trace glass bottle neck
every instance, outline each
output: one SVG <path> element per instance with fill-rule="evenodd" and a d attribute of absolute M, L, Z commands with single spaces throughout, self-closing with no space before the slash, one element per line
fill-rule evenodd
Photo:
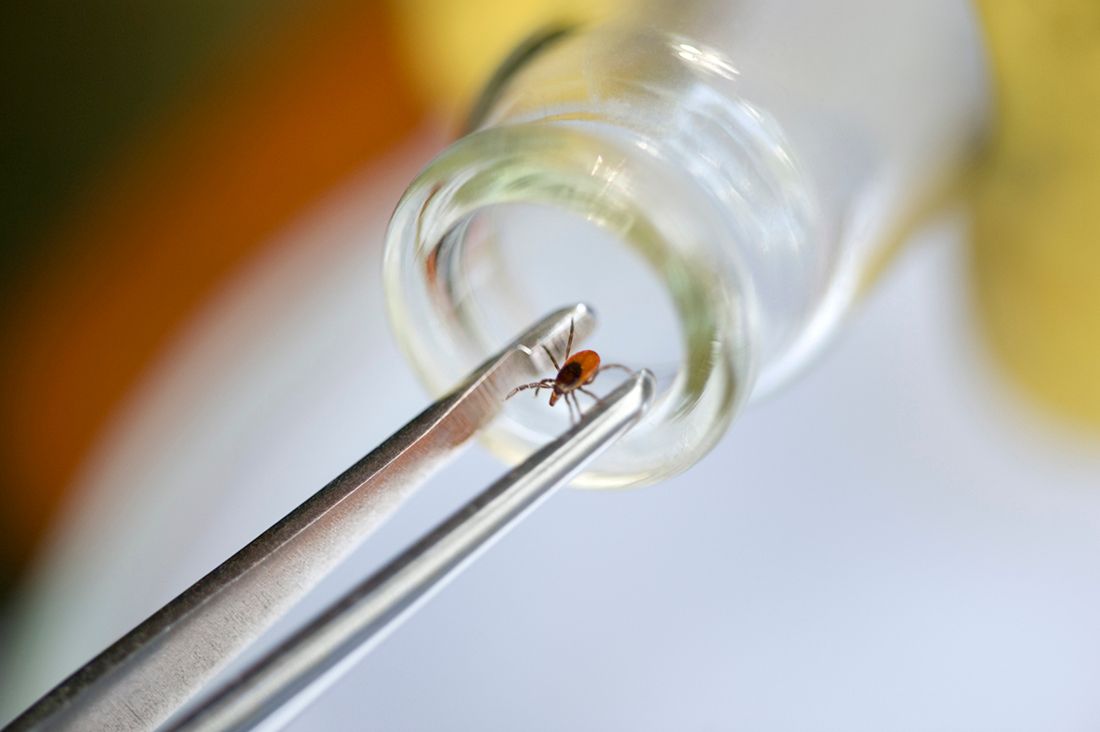
<path fill-rule="evenodd" d="M 386 274 L 391 313 L 412 361 L 435 392 L 446 390 L 466 371 L 543 314 L 580 301 L 593 305 L 602 325 L 590 343 L 606 359 L 657 372 L 661 394 L 653 412 L 585 478 L 590 483 L 610 486 L 653 481 L 689 466 L 712 446 L 747 395 L 784 379 L 833 325 L 853 295 L 869 241 L 900 206 L 865 206 L 866 191 L 891 183 L 919 191 L 928 176 L 905 163 L 908 121 L 891 128 L 888 116 L 851 120 L 820 119 L 815 127 L 793 113 L 780 85 L 747 81 L 728 56 L 681 36 L 647 30 L 614 28 L 575 34 L 544 50 L 507 80 L 478 130 L 447 149 L 413 182 L 394 214 L 387 247 Z M 566 415 L 526 402 L 509 408 L 488 441 L 508 458 L 520 457 L 568 424 Z M 963 145 L 964 129 L 953 135 L 918 128 L 909 138 L 912 145 L 943 138 L 953 144 L 927 157 L 945 161 Z M 862 125 L 879 147 L 837 166 L 837 145 L 852 153 Z M 963 128 L 947 113 L 945 126 Z M 931 101 L 948 105 L 955 93 Z"/>
<path fill-rule="evenodd" d="M 407 351 L 433 390 L 443 392 L 455 379 L 544 313 L 581 301 L 592 305 L 601 327 L 584 348 L 598 348 L 603 359 L 655 371 L 662 394 L 654 411 L 588 478 L 591 483 L 609 485 L 647 481 L 682 469 L 702 455 L 723 432 L 737 400 L 746 390 L 752 373 L 746 310 L 729 278 L 733 270 L 716 260 L 723 235 L 722 208 L 702 194 L 693 177 L 638 145 L 642 140 L 617 125 L 589 119 L 581 123 L 558 118 L 501 125 L 474 133 L 449 148 L 414 182 L 394 215 L 386 264 L 391 314 Z M 509 457 L 520 456 L 565 426 L 565 416 L 526 401 L 506 415 L 488 440 Z M 592 388 L 600 394 L 607 386 L 598 382 Z"/>

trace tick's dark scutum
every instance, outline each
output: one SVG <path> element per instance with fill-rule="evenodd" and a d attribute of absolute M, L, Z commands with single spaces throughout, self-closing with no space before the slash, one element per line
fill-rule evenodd
<path fill-rule="evenodd" d="M 579 381 L 582 371 L 582 365 L 578 362 L 572 361 L 565 364 L 558 373 L 556 380 L 561 387 L 571 387 Z"/>

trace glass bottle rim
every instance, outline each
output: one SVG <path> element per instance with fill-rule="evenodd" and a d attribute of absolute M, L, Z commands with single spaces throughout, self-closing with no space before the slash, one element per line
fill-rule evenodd
<path fill-rule="evenodd" d="M 737 268 L 715 262 L 731 248 L 721 246 L 721 218 L 702 194 L 676 175 L 654 150 L 628 143 L 584 122 L 560 119 L 490 127 L 461 139 L 432 161 L 410 186 L 396 208 L 387 235 L 384 274 L 388 312 L 400 345 L 422 381 L 433 394 L 442 394 L 498 345 L 479 331 L 476 312 L 464 312 L 453 294 L 469 284 L 455 281 L 469 223 L 479 212 L 505 204 L 522 203 L 553 207 L 615 232 L 619 241 L 645 258 L 674 303 L 683 357 L 677 373 L 662 384 L 657 402 L 646 419 L 575 481 L 581 486 L 618 487 L 654 482 L 688 468 L 716 443 L 749 389 L 754 372 L 750 343 L 751 298 L 748 283 L 734 281 Z M 554 435 L 532 429 L 506 414 L 487 430 L 482 441 L 507 462 L 519 461 Z M 515 333 L 526 324 L 516 322 Z"/>

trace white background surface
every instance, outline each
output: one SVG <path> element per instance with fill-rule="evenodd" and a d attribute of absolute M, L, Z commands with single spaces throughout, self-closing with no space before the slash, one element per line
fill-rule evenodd
<path fill-rule="evenodd" d="M 747 409 L 717 449 L 692 471 L 664 484 L 630 492 L 562 492 L 457 580 L 295 723 L 295 729 L 436 730 L 1092 730 L 1100 721 L 1100 452 L 1026 405 L 985 360 L 967 301 L 965 247 L 958 225 L 942 225 L 906 250 L 816 367 L 777 397 Z M 405 151 L 384 176 L 353 185 L 308 218 L 202 315 L 128 407 L 84 474 L 84 498 L 71 512 L 0 652 L 0 719 L 6 719 L 346 467 L 427 403 L 394 347 L 381 307 L 379 246 L 387 215 L 418 154 Z M 502 469 L 477 449 L 419 496 L 279 630 L 305 618 Z"/>

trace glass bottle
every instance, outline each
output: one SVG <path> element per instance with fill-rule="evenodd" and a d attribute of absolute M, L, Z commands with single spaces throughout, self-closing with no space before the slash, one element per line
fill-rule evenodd
<path fill-rule="evenodd" d="M 477 129 L 447 148 L 410 184 L 391 220 L 384 266 L 390 316 L 409 359 L 432 391 L 440 394 L 531 322 L 557 308 L 584 301 L 595 308 L 600 328 L 584 344 L 610 362 L 651 369 L 658 378 L 659 398 L 649 416 L 578 481 L 587 485 L 620 486 L 653 481 L 687 468 L 714 445 L 740 407 L 777 387 L 808 362 L 836 327 L 859 291 L 865 275 L 905 223 L 960 171 L 983 137 L 989 106 L 985 63 L 975 19 L 967 0 L 701 1 L 663 4 L 629 14 L 629 21 L 568 32 L 533 53 L 491 94 Z M 521 396 L 514 398 L 487 436 L 488 446 L 511 461 L 525 455 L 569 424 L 567 412 Z M 618 378 L 610 370 L 592 385 L 599 392 Z"/>

